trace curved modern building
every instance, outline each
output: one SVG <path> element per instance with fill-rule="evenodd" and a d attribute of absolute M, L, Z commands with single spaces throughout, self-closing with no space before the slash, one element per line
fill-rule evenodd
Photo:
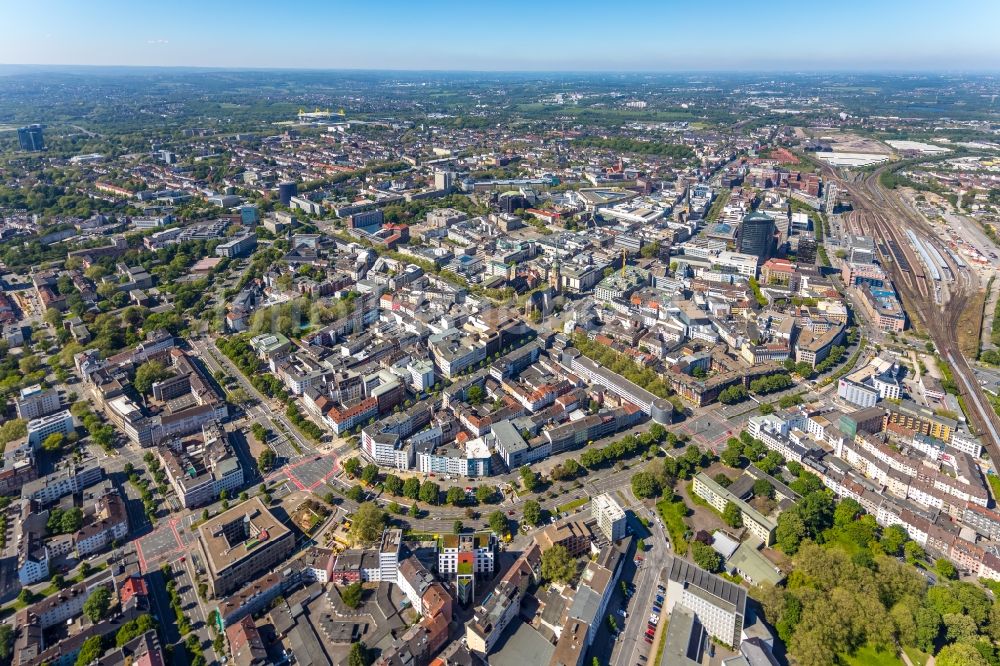
<path fill-rule="evenodd" d="M 763 213 L 755 212 L 744 217 L 737 236 L 737 248 L 740 253 L 758 256 L 762 261 L 772 257 L 776 248 L 776 224 L 773 218 Z"/>

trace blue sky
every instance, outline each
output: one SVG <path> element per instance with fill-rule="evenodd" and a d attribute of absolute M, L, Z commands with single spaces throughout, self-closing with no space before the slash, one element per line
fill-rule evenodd
<path fill-rule="evenodd" d="M 766 0 L 633 0 L 629 2 L 578 0 L 508 0 L 500 3 L 481 0 L 367 0 L 0 0 L 0 24 L 6 27 L 0 46 L 0 64 L 143 65 L 233 67 L 489 70 L 916 70 L 925 69 L 1000 71 L 1000 0 Z"/>

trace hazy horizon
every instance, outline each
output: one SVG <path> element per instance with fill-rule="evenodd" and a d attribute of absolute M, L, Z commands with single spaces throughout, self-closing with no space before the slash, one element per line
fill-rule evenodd
<path fill-rule="evenodd" d="M 637 0 L 625 10 L 589 0 L 538 4 L 514 0 L 499 5 L 462 3 L 449 0 L 417 4 L 388 0 L 381 3 L 328 3 L 315 0 L 295 0 L 278 5 L 260 0 L 203 2 L 177 0 L 168 7 L 104 0 L 84 4 L 68 0 L 39 0 L 31 5 L 0 6 L 0 20 L 13 27 L 0 47 L 0 62 L 28 66 L 152 67 L 255 70 L 272 69 L 333 70 L 586 73 L 607 72 L 990 72 L 1000 70 L 1000 42 L 993 33 L 1000 22 L 1000 4 L 973 0 L 953 0 L 943 12 L 940 3 L 930 0 L 871 2 L 844 0 L 826 6 L 779 0 L 767 5 L 721 0 L 709 7 Z"/>
<path fill-rule="evenodd" d="M 71 73 L 75 70 L 114 71 L 142 73 L 148 71 L 227 72 L 262 73 L 288 71 L 288 72 L 402 74 L 445 74 L 468 75 L 483 74 L 506 75 L 621 75 L 625 76 L 660 75 L 787 75 L 795 76 L 824 75 L 904 76 L 935 75 L 957 75 L 1000 76 L 1000 65 L 982 69 L 966 68 L 942 68 L 852 69 L 848 68 L 812 69 L 749 68 L 745 69 L 617 69 L 479 69 L 356 67 L 254 66 L 170 65 L 77 64 L 67 63 L 10 63 L 0 62 L 0 76 L 22 71 L 47 71 L 59 73 Z"/>

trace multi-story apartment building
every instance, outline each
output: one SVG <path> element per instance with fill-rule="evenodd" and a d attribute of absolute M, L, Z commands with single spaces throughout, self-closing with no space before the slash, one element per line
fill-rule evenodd
<path fill-rule="evenodd" d="M 103 477 L 103 470 L 98 464 L 96 460 L 92 458 L 78 463 L 69 463 L 61 467 L 52 473 L 25 484 L 22 488 L 22 497 L 36 501 L 43 506 L 54 502 L 67 495 L 79 492 L 83 489 L 100 481 Z"/>
<path fill-rule="evenodd" d="M 962 522 L 971 527 L 978 533 L 986 537 L 992 541 L 996 541 L 1000 540 L 1000 513 L 973 503 L 969 503 L 966 508 L 962 516 Z"/>
<path fill-rule="evenodd" d="M 78 557 L 83 558 L 99 551 L 115 541 L 123 539 L 129 534 L 128 520 L 124 500 L 116 491 L 101 496 L 94 505 L 85 509 L 84 523 L 74 536 L 74 540 Z"/>
<path fill-rule="evenodd" d="M 387 529 L 383 533 L 379 549 L 379 558 L 380 580 L 382 582 L 396 583 L 398 578 L 399 559 L 399 555 L 402 542 L 402 530 L 398 529 Z"/>
<path fill-rule="evenodd" d="M 496 536 L 491 532 L 485 530 L 473 533 L 453 534 L 443 535 L 438 541 L 438 572 L 442 575 L 452 576 L 459 572 L 459 562 L 461 553 L 471 553 L 472 574 L 492 574 L 494 570 L 495 553 L 497 542 Z"/>
<path fill-rule="evenodd" d="M 838 323 L 823 332 L 815 332 L 808 329 L 801 331 L 795 344 L 795 350 L 796 362 L 808 363 L 814 367 L 828 357 L 833 347 L 840 344 L 844 340 L 846 328 L 843 324 Z"/>
<path fill-rule="evenodd" d="M 489 476 L 491 472 L 491 457 L 488 446 L 482 437 L 465 442 L 464 447 L 458 446 L 436 447 L 432 445 L 425 445 L 415 444 L 416 450 L 416 460 L 415 469 L 422 472 L 456 476 L 473 477 Z"/>
<path fill-rule="evenodd" d="M 74 429 L 74 418 L 68 409 L 56 413 L 30 420 L 27 425 L 28 444 L 37 449 L 46 438 L 53 434 L 69 435 Z"/>
<path fill-rule="evenodd" d="M 692 489 L 694 493 L 705 500 L 720 512 L 724 511 L 728 503 L 733 503 L 741 512 L 744 526 L 766 545 L 771 545 L 774 540 L 774 534 L 777 527 L 776 521 L 758 511 L 746 502 L 724 488 L 702 471 L 694 477 Z"/>
<path fill-rule="evenodd" d="M 413 606 L 422 616 L 420 622 L 412 626 L 395 641 L 391 648 L 382 652 L 375 666 L 398 666 L 402 664 L 428 664 L 435 653 L 441 649 L 448 640 L 450 624 L 452 620 L 452 598 L 440 583 L 434 582 L 433 578 L 414 557 L 410 557 L 400 565 L 398 584 Z"/>
<path fill-rule="evenodd" d="M 329 404 L 328 406 L 321 404 L 329 401 L 321 397 L 317 402 L 321 409 L 325 406 L 326 408 L 323 414 L 323 421 L 338 435 L 364 424 L 378 415 L 378 400 L 373 397 L 364 398 L 350 405 Z"/>
<path fill-rule="evenodd" d="M 540 580 L 541 566 L 541 548 L 536 544 L 532 544 L 511 567 L 494 589 L 475 610 L 472 621 L 466 624 L 466 639 L 469 650 L 481 656 L 488 655 L 492 650 L 508 625 L 519 614 L 521 601 L 528 588 Z"/>
<path fill-rule="evenodd" d="M 858 288 L 861 304 L 868 316 L 880 331 L 901 333 L 906 327 L 906 316 L 905 311 L 891 288 L 874 288 L 864 284 Z"/>
<path fill-rule="evenodd" d="M 38 419 L 58 411 L 60 406 L 59 392 L 54 389 L 43 389 L 39 384 L 21 389 L 19 395 L 15 400 L 15 405 L 18 418 L 28 420 Z"/>
<path fill-rule="evenodd" d="M 426 391 L 432 388 L 435 382 L 435 377 L 434 366 L 430 361 L 423 359 L 418 359 L 410 362 L 407 366 L 406 369 L 410 376 L 410 383 L 416 391 Z"/>
<path fill-rule="evenodd" d="M 434 577 L 415 556 L 410 556 L 399 563 L 397 585 L 411 603 L 411 607 L 418 610 L 422 609 L 422 598 L 427 589 L 436 582 Z"/>
<path fill-rule="evenodd" d="M 110 568 L 100 572 L 81 582 L 66 588 L 26 608 L 27 615 L 37 617 L 40 628 L 45 629 L 65 622 L 82 614 L 84 603 L 91 593 L 99 587 L 105 587 L 111 591 L 113 598 L 117 591 L 114 576 Z"/>
<path fill-rule="evenodd" d="M 957 429 L 957 422 L 953 419 L 938 415 L 933 410 L 923 407 L 913 402 L 904 400 L 898 404 L 892 403 L 885 404 L 886 412 L 884 426 L 886 430 L 899 434 L 911 434 L 917 432 L 947 442 L 951 441 L 953 432 Z"/>
<path fill-rule="evenodd" d="M 843 376 L 838 383 L 838 397 L 862 408 L 867 408 L 874 407 L 880 398 L 878 390 L 873 386 L 853 381 Z"/>
<path fill-rule="evenodd" d="M 257 238 L 255 234 L 251 233 L 244 233 L 222 243 L 215 248 L 215 252 L 217 256 L 227 258 L 236 258 L 251 253 L 257 246 Z"/>
<path fill-rule="evenodd" d="M 619 545 L 614 545 L 602 550 L 595 560 L 587 562 L 580 578 L 568 615 L 571 621 L 579 622 L 586 629 L 581 646 L 577 644 L 580 637 L 569 635 L 564 631 L 557 644 L 556 651 L 576 652 L 571 648 L 578 647 L 581 656 L 592 645 L 606 615 L 608 604 L 616 589 L 616 584 L 625 560 L 624 552 Z M 562 663 L 549 660 L 551 665 Z"/>
<path fill-rule="evenodd" d="M 283 382 L 290 392 L 297 396 L 302 395 L 308 388 L 322 386 L 324 379 L 331 371 L 319 362 L 309 357 L 302 355 L 285 356 L 281 361 L 275 362 L 275 373 Z"/>
<path fill-rule="evenodd" d="M 175 348 L 173 336 L 152 334 L 150 339 L 131 350 L 103 360 L 97 350 L 89 350 L 74 357 L 77 369 L 84 378 L 85 383 L 110 420 L 128 436 L 131 441 L 142 446 L 152 446 L 170 437 L 197 432 L 208 422 L 225 420 L 228 415 L 227 405 L 183 351 Z M 153 359 L 160 360 L 171 367 L 172 376 L 153 385 L 154 398 L 158 395 L 168 402 L 156 413 L 139 406 L 125 391 L 130 381 L 129 368 Z M 170 397 L 190 396 L 192 400 L 175 400 Z"/>
<path fill-rule="evenodd" d="M 962 452 L 967 453 L 977 459 L 982 454 L 982 445 L 976 437 L 964 431 L 953 431 L 951 440 L 947 443 L 953 448 Z"/>
<path fill-rule="evenodd" d="M 481 340 L 469 335 L 464 335 L 456 329 L 450 329 L 438 334 L 431 335 L 428 339 L 428 345 L 435 363 L 445 377 L 453 379 L 465 371 L 485 362 L 488 354 L 488 348 Z"/>
<path fill-rule="evenodd" d="M 20 496 L 22 487 L 27 483 L 38 478 L 38 468 L 33 450 L 19 450 L 9 451 L 2 458 L 3 465 L 0 469 L 0 495 L 9 496 Z"/>
<path fill-rule="evenodd" d="M 564 351 L 561 363 L 593 384 L 602 386 L 620 398 L 627 400 L 638 407 L 656 422 L 662 424 L 672 423 L 673 407 L 669 401 L 659 398 L 625 378 L 599 365 L 581 354 L 578 350 L 570 348 Z"/>
<path fill-rule="evenodd" d="M 556 545 L 564 546 L 571 557 L 578 557 L 589 551 L 594 540 L 594 536 L 589 527 L 582 519 L 567 519 L 550 525 L 539 531 L 536 535 L 536 541 L 543 552 Z"/>
<path fill-rule="evenodd" d="M 203 427 L 202 437 L 195 439 L 172 439 L 166 444 L 158 448 L 157 452 L 171 486 L 184 507 L 189 508 L 200 506 L 217 500 L 223 490 L 231 494 L 244 485 L 244 471 L 227 438 L 226 432 L 215 422 Z"/>
<path fill-rule="evenodd" d="M 13 533 L 16 550 L 16 568 L 21 585 L 29 585 L 47 579 L 50 574 L 50 552 L 45 543 L 47 531 L 44 514 L 36 513 L 37 504 L 29 499 L 22 499 L 16 507 L 19 515 L 13 525 Z"/>
<path fill-rule="evenodd" d="M 622 539 L 626 536 L 626 525 L 627 521 L 625 512 L 617 501 L 610 494 L 606 493 L 594 497 L 591 502 L 591 513 L 601 531 L 609 540 L 614 541 Z"/>
<path fill-rule="evenodd" d="M 431 422 L 432 409 L 423 401 L 404 411 L 390 415 L 378 422 L 362 430 L 362 452 L 377 465 L 399 469 L 410 469 L 415 461 L 413 447 L 405 443 L 405 439 Z"/>

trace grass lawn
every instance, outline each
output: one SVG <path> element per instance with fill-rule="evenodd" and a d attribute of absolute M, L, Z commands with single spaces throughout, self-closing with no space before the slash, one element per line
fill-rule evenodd
<path fill-rule="evenodd" d="M 905 647 L 903 649 L 906 654 L 914 665 L 915 666 L 925 666 L 929 658 L 929 655 L 915 648 Z"/>
<path fill-rule="evenodd" d="M 31 604 L 21 601 L 20 599 L 16 599 L 8 605 L 4 606 L 1 612 L 5 614 L 10 614 L 28 607 Z"/>
<path fill-rule="evenodd" d="M 675 494 L 671 498 L 662 500 L 656 504 L 659 513 L 669 534 L 672 547 L 678 555 L 684 555 L 688 547 L 685 537 L 688 528 L 684 519 L 690 510 L 680 497 Z"/>
<path fill-rule="evenodd" d="M 404 532 L 404 540 L 409 541 L 437 541 L 439 534 L 427 532 L 412 531 L 410 532 Z"/>
<path fill-rule="evenodd" d="M 889 652 L 879 652 L 870 646 L 866 646 L 859 649 L 853 656 L 849 655 L 841 655 L 842 662 L 849 666 L 903 666 L 903 662 L 896 656 Z"/>
<path fill-rule="evenodd" d="M 665 646 L 668 621 L 665 615 L 661 621 L 661 625 L 656 633 L 657 640 L 657 644 L 655 658 L 656 659 L 650 663 L 657 664 L 661 664 L 662 654 Z"/>
<path fill-rule="evenodd" d="M 991 491 L 995 499 L 1000 497 L 1000 477 L 994 474 L 988 474 L 987 477 L 988 483 L 989 481 Z"/>
<path fill-rule="evenodd" d="M 39 595 L 44 598 L 55 594 L 60 591 L 60 588 L 54 584 L 51 584 L 39 591 Z"/>
<path fill-rule="evenodd" d="M 558 506 L 555 508 L 556 513 L 562 513 L 571 511 L 584 505 L 590 501 L 590 497 L 582 497 Z"/>
<path fill-rule="evenodd" d="M 704 499 L 696 494 L 693 489 L 693 482 L 688 482 L 685 487 L 689 498 L 693 503 L 709 511 L 718 517 L 719 519 L 724 520 L 722 513 Z"/>

